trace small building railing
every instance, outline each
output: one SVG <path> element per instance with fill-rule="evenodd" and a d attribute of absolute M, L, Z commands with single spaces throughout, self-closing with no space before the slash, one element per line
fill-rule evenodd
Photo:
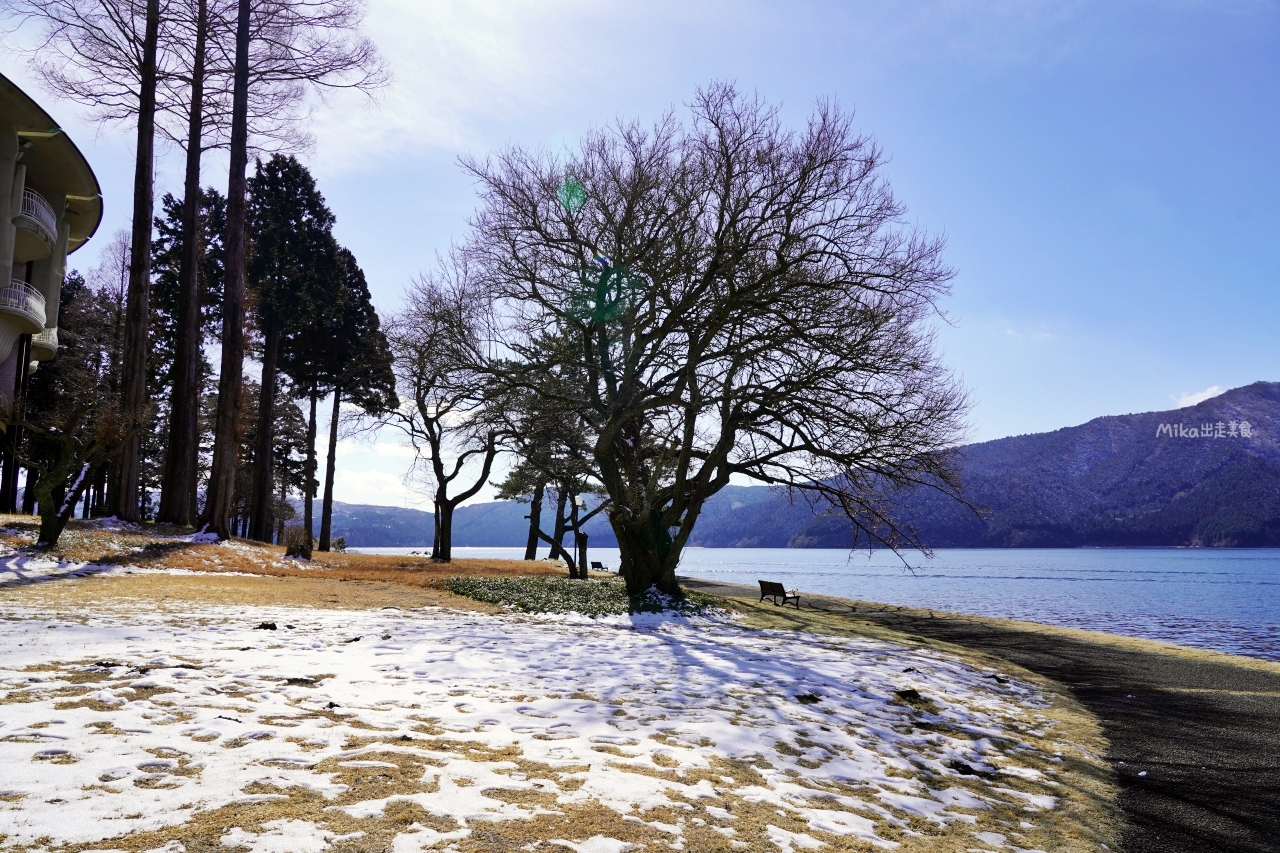
<path fill-rule="evenodd" d="M 47 358 L 51 358 L 55 356 L 59 347 L 58 338 L 58 332 L 57 328 L 47 328 L 32 337 L 32 345 L 33 353 L 38 351 Z"/>
<path fill-rule="evenodd" d="M 56 243 L 58 229 L 57 217 L 49 203 L 37 192 L 29 188 L 24 188 L 20 215 L 31 221 L 51 247 Z"/>
<path fill-rule="evenodd" d="M 29 321 L 39 329 L 44 328 L 45 318 L 45 299 L 42 293 L 27 282 L 20 280 L 11 280 L 8 287 L 0 289 L 0 312 L 15 314 Z"/>

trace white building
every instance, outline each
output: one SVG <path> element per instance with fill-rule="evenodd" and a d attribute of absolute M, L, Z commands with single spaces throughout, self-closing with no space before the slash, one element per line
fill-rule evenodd
<path fill-rule="evenodd" d="M 99 183 L 84 156 L 50 116 L 32 98 L 0 74 L 0 413 L 12 418 L 15 398 L 21 408 L 26 376 L 41 362 L 55 357 L 58 347 L 58 308 L 67 255 L 82 246 L 98 228 L 103 213 Z M 4 444 L 6 467 L 4 483 L 11 490 L 17 482 L 11 455 L 18 436 L 9 429 Z"/>

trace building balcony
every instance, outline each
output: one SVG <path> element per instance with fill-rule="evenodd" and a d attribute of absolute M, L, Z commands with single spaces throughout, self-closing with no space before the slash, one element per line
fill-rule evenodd
<path fill-rule="evenodd" d="M 45 297 L 35 288 L 22 280 L 12 280 L 7 288 L 0 289 L 0 319 L 6 320 L 19 329 L 21 333 L 36 335 L 44 331 L 45 319 Z"/>
<path fill-rule="evenodd" d="M 14 263 L 22 263 L 47 257 L 51 254 L 57 241 L 58 227 L 57 216 L 47 201 L 37 192 L 29 188 L 24 188 L 20 211 L 12 220 L 16 227 Z"/>
<path fill-rule="evenodd" d="M 58 350 L 58 328 L 47 328 L 38 334 L 33 335 L 31 343 L 32 351 L 32 358 L 37 361 L 46 361 L 55 357 Z"/>

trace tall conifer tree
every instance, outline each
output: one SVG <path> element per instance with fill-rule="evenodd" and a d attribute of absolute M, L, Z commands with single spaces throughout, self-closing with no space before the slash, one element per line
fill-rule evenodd
<path fill-rule="evenodd" d="M 341 264 L 331 231 L 334 219 L 308 170 L 293 156 L 276 155 L 259 164 L 250 184 L 249 226 L 253 237 L 253 250 L 247 277 L 256 294 L 258 319 L 263 341 L 262 387 L 258 416 L 258 447 L 255 453 L 249 537 L 267 542 L 272 535 L 271 510 L 274 504 L 272 462 L 273 430 L 278 370 L 283 356 L 297 385 L 310 391 L 316 383 L 299 381 L 298 371 L 307 379 L 308 370 L 297 371 L 299 359 L 291 350 L 300 347 L 306 351 L 320 347 L 312 338 L 324 335 L 334 324 L 334 305 L 340 300 Z"/>

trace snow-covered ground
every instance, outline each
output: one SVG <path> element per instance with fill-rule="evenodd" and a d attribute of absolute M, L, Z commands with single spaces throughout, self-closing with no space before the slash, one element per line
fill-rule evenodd
<path fill-rule="evenodd" d="M 178 851 L 195 839 L 255 851 L 517 849 L 615 853 L 630 849 L 722 850 L 888 849 L 1016 850 L 1048 847 L 1043 820 L 1060 807 L 1061 738 L 1035 687 L 973 668 L 938 652 L 873 641 L 744 629 L 727 618 L 497 616 L 432 609 L 412 612 L 197 606 L 145 611 L 123 602 L 75 619 L 26 606 L 18 598 L 0 604 L 0 849 L 45 848 L 110 839 L 121 849 Z"/>

